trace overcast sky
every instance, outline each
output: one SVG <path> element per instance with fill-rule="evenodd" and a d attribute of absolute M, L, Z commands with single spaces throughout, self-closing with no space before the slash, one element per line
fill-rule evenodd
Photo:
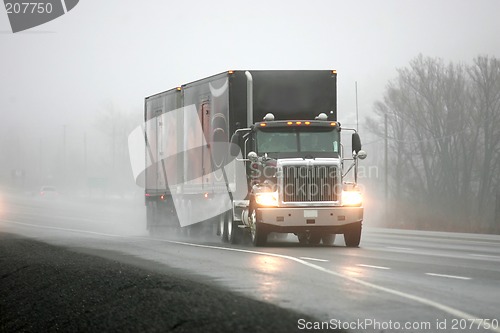
<path fill-rule="evenodd" d="M 98 111 L 111 104 L 128 112 L 135 112 L 141 120 L 144 97 L 207 76 L 230 69 L 337 69 L 339 86 L 339 121 L 350 122 L 354 119 L 355 101 L 355 84 L 357 80 L 361 117 L 371 111 L 374 101 L 381 99 L 386 83 L 396 76 L 396 69 L 406 66 L 418 54 L 469 63 L 478 55 L 500 56 L 500 38 L 499 0 L 464 0 L 318 1 L 242 1 L 82 0 L 75 8 L 60 18 L 25 32 L 12 34 L 5 9 L 0 9 L 0 130 L 21 128 L 36 137 L 67 124 L 76 130 L 78 126 L 87 126 Z"/>

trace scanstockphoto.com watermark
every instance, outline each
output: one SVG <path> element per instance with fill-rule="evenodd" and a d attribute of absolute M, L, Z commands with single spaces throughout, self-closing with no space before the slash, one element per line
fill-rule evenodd
<path fill-rule="evenodd" d="M 49 0 L 32 2 L 24 0 L 4 0 L 4 4 L 13 33 L 23 31 L 43 24 L 53 20 L 65 14 L 74 8 L 78 4 L 79 0 Z"/>
<path fill-rule="evenodd" d="M 475 318 L 471 319 L 459 318 L 451 319 L 437 319 L 433 321 L 410 321 L 406 322 L 394 321 L 382 321 L 375 319 L 360 319 L 353 321 L 344 321 L 337 319 L 331 319 L 328 321 L 308 321 L 304 319 L 299 319 L 297 323 L 297 328 L 302 331 L 323 330 L 342 330 L 365 331 L 420 331 L 425 332 L 434 331 L 466 331 L 470 332 L 488 330 L 498 330 L 500 326 L 498 319 L 483 319 Z"/>

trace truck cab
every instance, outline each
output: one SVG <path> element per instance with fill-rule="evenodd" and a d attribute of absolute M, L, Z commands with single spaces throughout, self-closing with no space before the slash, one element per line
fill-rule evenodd
<path fill-rule="evenodd" d="M 243 135 L 246 158 L 246 165 L 249 188 L 248 204 L 242 213 L 242 221 L 250 230 L 252 242 L 257 246 L 264 245 L 270 232 L 291 233 L 297 235 L 301 243 L 318 244 L 321 240 L 325 244 L 332 244 L 335 234 L 343 234 L 347 246 L 354 247 L 359 245 L 363 212 L 361 193 L 355 183 L 344 182 L 344 162 L 340 123 L 328 119 L 327 115 L 323 113 L 311 120 L 276 120 L 273 114 L 267 114 L 262 121 L 257 123 L 249 129 L 240 131 L 232 141 L 236 142 Z M 352 157 L 353 167 L 357 169 L 357 160 L 366 157 L 360 146 L 358 134 L 354 132 L 353 137 L 354 148 Z"/>

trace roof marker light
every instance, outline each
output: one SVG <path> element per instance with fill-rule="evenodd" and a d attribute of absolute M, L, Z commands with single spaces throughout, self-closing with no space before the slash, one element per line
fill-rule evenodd
<path fill-rule="evenodd" d="M 306 120 L 305 125 L 310 125 L 311 124 L 308 120 L 307 122 Z"/>
<path fill-rule="evenodd" d="M 264 116 L 263 120 L 266 121 L 274 121 L 275 119 L 274 115 L 272 113 L 268 113 Z"/>
<path fill-rule="evenodd" d="M 303 123 L 300 121 L 298 121 L 297 120 L 296 125 L 300 125 Z"/>
<path fill-rule="evenodd" d="M 293 125 L 293 122 L 289 121 L 288 120 L 287 125 Z"/>
<path fill-rule="evenodd" d="M 327 120 L 328 118 L 328 116 L 324 113 L 320 113 L 319 115 L 314 118 L 317 120 Z"/>
<path fill-rule="evenodd" d="M 264 123 L 260 123 L 261 128 L 262 127 L 264 127 L 268 124 Z"/>

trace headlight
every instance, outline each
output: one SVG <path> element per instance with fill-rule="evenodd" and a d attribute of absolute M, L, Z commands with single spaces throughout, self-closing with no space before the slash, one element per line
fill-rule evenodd
<path fill-rule="evenodd" d="M 278 206 L 278 193 L 276 192 L 262 192 L 260 193 L 256 193 L 255 196 L 255 200 L 258 205 L 267 206 Z"/>
<path fill-rule="evenodd" d="M 362 204 L 362 196 L 360 192 L 356 191 L 343 191 L 342 194 L 342 205 L 347 206 L 361 206 Z"/>

